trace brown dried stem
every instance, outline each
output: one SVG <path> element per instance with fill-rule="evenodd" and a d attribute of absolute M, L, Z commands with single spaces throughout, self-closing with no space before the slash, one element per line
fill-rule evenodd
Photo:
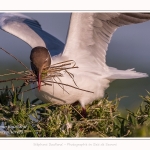
<path fill-rule="evenodd" d="M 19 63 L 27 69 L 30 70 L 22 63 L 24 62 L 22 62 L 10 53 L 4 49 L 0 47 L 1 51 L 2 50 L 9 55 L 19 62 Z"/>
<path fill-rule="evenodd" d="M 63 90 L 69 94 L 65 89 L 64 86 L 68 86 L 72 88 L 73 88 L 87 92 L 93 93 L 93 92 L 79 88 L 76 83 L 74 79 L 74 75 L 67 70 L 72 69 L 78 68 L 73 60 L 68 60 L 66 61 L 61 62 L 51 65 L 49 69 L 42 73 L 43 74 L 42 81 L 40 82 L 45 83 L 41 86 L 49 85 L 52 86 L 54 84 L 58 84 L 62 89 Z M 13 81 L 17 80 L 23 81 L 25 84 L 26 85 L 37 82 L 37 76 L 32 72 L 34 71 L 29 70 L 23 63 L 14 56 L 2 48 L 0 48 L 2 50 L 12 57 L 25 67 L 27 69 L 26 71 L 22 71 L 18 72 L 13 70 L 8 70 L 11 72 L 6 74 L 0 75 L 1 76 L 5 77 L 3 76 L 15 75 L 19 75 L 19 77 L 13 78 L 2 80 L 0 80 L 0 83 L 5 82 Z M 69 85 L 61 82 L 60 76 L 61 77 L 63 77 L 63 73 L 67 73 L 73 81 L 75 85 L 76 86 Z M 36 87 L 29 90 L 23 91 L 24 92 L 30 91 L 31 90 L 36 88 L 38 87 Z M 59 82 L 55 79 L 56 77 L 59 81 Z M 2 89 L 0 89 L 0 90 L 4 90 Z M 16 88 L 18 88 L 17 86 Z"/>

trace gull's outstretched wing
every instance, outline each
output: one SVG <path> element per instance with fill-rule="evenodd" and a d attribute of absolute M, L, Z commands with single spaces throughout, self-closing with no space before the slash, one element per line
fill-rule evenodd
<path fill-rule="evenodd" d="M 103 69 L 107 70 L 106 59 L 106 51 L 112 35 L 117 28 L 122 26 L 125 25 L 134 24 L 144 22 L 148 20 L 150 20 L 150 14 L 148 13 L 73 13 L 71 17 L 70 26 L 70 27 L 66 44 L 63 54 L 64 56 L 68 56 L 70 60 L 71 59 L 72 59 L 86 67 L 87 67 L 92 64 L 96 64 L 97 69 L 101 68 L 103 71 Z M 88 67 L 91 68 L 93 67 Z"/>
<path fill-rule="evenodd" d="M 1 15 L 0 16 L 0 29 L 1 29 L 14 35 L 21 39 L 31 46 L 33 48 L 37 46 L 42 46 L 47 48 L 52 56 L 60 54 L 63 50 L 64 48 L 64 44 L 59 40 L 53 36 L 43 30 L 42 29 L 40 24 L 35 20 L 31 18 L 21 14 L 9 13 L 5 13 Z"/>

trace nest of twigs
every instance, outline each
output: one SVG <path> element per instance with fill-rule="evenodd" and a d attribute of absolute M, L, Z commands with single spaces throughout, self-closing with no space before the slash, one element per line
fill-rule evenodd
<path fill-rule="evenodd" d="M 40 86 L 43 86 L 47 85 L 52 86 L 53 84 L 57 84 L 66 92 L 67 92 L 64 87 L 64 86 L 68 86 L 72 88 L 73 88 L 87 92 L 89 92 L 93 93 L 93 92 L 82 89 L 78 87 L 74 79 L 74 75 L 68 70 L 78 68 L 76 65 L 75 61 L 71 60 L 67 60 L 69 61 L 65 61 L 61 62 L 51 65 L 49 69 L 42 73 L 42 80 L 41 78 L 42 85 Z M 29 83 L 33 83 L 37 82 L 37 78 L 36 74 L 25 65 L 17 58 L 4 49 L 2 48 L 0 48 L 3 51 L 12 57 L 20 63 L 25 69 L 25 71 L 20 71 L 18 72 L 14 70 L 10 70 L 6 69 L 10 72 L 9 73 L 0 75 L 0 77 L 8 77 L 8 79 L 0 80 L 0 83 L 4 82 L 2 83 L 17 81 L 23 81 L 23 84 L 20 86 L 14 87 L 14 86 L 8 89 L 24 87 L 25 86 L 31 84 Z M 63 77 L 64 73 L 67 73 L 73 81 L 74 82 L 74 86 L 64 83 L 61 82 L 61 77 Z M 38 88 L 39 87 L 35 87 L 22 92 L 26 92 L 36 88 Z M 16 75 L 19 77 L 16 77 L 12 78 L 12 75 Z M 4 90 L 5 89 L 0 89 L 0 90 Z M 56 80 L 57 79 L 59 80 Z"/>

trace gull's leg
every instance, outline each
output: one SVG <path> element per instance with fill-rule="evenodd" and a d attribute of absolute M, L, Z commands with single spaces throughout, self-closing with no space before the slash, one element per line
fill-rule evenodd
<path fill-rule="evenodd" d="M 82 109 L 81 114 L 85 119 L 87 117 L 87 113 L 85 108 L 83 106 Z"/>
<path fill-rule="evenodd" d="M 81 114 L 85 119 L 87 117 L 87 113 L 85 108 L 81 106 L 82 107 Z M 72 106 L 75 106 L 81 103 L 78 101 L 74 103 L 73 102 Z"/>

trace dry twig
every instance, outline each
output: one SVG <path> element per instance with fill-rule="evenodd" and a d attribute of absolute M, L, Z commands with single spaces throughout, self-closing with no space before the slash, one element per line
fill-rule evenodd
<path fill-rule="evenodd" d="M 87 92 L 93 93 L 93 92 L 79 88 L 76 83 L 74 79 L 74 75 L 67 70 L 78 68 L 76 65 L 75 61 L 71 60 L 68 60 L 66 61 L 61 62 L 51 65 L 49 69 L 43 72 L 42 73 L 42 78 L 41 82 L 44 83 L 40 86 L 50 85 L 51 86 L 54 84 L 58 84 L 62 89 L 63 90 L 69 94 L 65 89 L 64 86 L 68 86 L 73 88 Z M 22 81 L 26 84 L 23 85 L 28 85 L 28 84 L 37 82 L 37 77 L 32 70 L 28 69 L 21 61 L 11 54 L 2 48 L 0 48 L 2 50 L 12 57 L 23 66 L 28 70 L 18 72 L 13 70 L 8 70 L 10 73 L 5 74 L 1 75 L 0 76 L 1 77 L 9 76 L 14 75 L 18 75 L 18 77 L 11 78 L 2 80 L 0 80 L 0 83 L 4 82 L 15 81 Z M 61 78 L 59 77 L 63 77 L 64 72 L 65 73 L 67 73 L 73 81 L 75 85 L 76 86 L 69 85 L 61 82 Z M 33 89 L 34 89 L 38 88 L 37 87 L 33 88 L 22 92 L 26 92 L 29 91 Z M 55 79 L 57 78 L 59 81 L 59 82 Z M 17 88 L 22 86 L 17 86 L 19 87 L 14 87 Z M 4 90 L 5 89 L 0 89 L 0 90 Z M 9 89 L 11 89 L 10 87 Z"/>

